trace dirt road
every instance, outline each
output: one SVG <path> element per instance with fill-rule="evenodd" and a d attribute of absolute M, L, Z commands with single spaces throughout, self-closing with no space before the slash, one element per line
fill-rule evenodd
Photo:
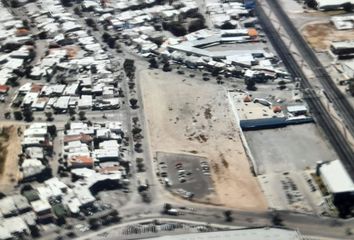
<path fill-rule="evenodd" d="M 3 143 L 4 149 L 6 149 L 6 156 L 3 171 L 0 175 L 0 188 L 2 192 L 7 192 L 12 190 L 13 186 L 17 183 L 17 179 L 19 171 L 18 162 L 18 155 L 21 151 L 21 136 L 18 135 L 18 128 L 20 127 L 23 131 L 25 127 L 21 125 L 16 125 L 1 123 L 0 128 L 7 128 L 6 132 L 9 136 L 7 141 Z"/>

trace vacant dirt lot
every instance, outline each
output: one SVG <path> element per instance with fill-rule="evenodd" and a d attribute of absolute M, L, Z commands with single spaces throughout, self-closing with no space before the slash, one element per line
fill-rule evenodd
<path fill-rule="evenodd" d="M 21 138 L 18 134 L 18 128 L 20 127 L 23 133 L 24 127 L 22 126 L 17 126 L 9 124 L 1 123 L 0 128 L 4 129 L 2 133 L 8 135 L 0 138 L 2 146 L 1 150 L 2 150 L 0 154 L 3 154 L 4 158 L 2 163 L 2 168 L 0 172 L 0 189 L 4 192 L 11 191 L 13 185 L 17 183 L 17 179 L 19 171 L 18 164 L 18 155 L 21 151 Z"/>
<path fill-rule="evenodd" d="M 216 193 L 207 197 L 205 201 L 230 207 L 247 210 L 265 210 L 267 205 L 256 178 L 252 176 L 249 164 L 230 110 L 225 91 L 222 87 L 213 83 L 205 82 L 176 74 L 151 71 L 146 70 L 140 73 L 139 77 L 143 93 L 145 113 L 149 128 L 152 151 L 174 152 L 179 153 L 188 152 L 209 158 Z"/>
<path fill-rule="evenodd" d="M 310 24 L 308 25 L 304 28 L 302 33 L 305 38 L 315 51 L 321 52 L 324 51 L 328 50 L 331 43 L 333 41 L 353 40 L 354 32 L 354 30 L 350 30 L 340 31 L 336 30 L 334 26 L 332 24 L 328 23 L 322 23 L 320 24 Z"/>

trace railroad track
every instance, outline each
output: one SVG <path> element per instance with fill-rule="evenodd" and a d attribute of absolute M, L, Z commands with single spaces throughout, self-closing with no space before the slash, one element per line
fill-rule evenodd
<path fill-rule="evenodd" d="M 268 4 L 272 9 L 275 14 L 282 23 L 282 25 L 303 57 L 310 67 L 314 73 L 316 77 L 322 85 L 329 100 L 332 102 L 339 112 L 352 136 L 354 136 L 354 109 L 350 104 L 345 96 L 338 88 L 331 77 L 321 63 L 311 48 L 307 43 L 294 25 L 289 18 L 280 4 L 278 0 L 266 0 Z"/>
<path fill-rule="evenodd" d="M 353 150 L 335 123 L 332 118 L 312 87 L 312 86 L 299 66 L 295 59 L 277 31 L 260 5 L 258 4 L 256 8 L 256 12 L 265 33 L 285 65 L 286 67 L 293 77 L 299 79 L 301 83 L 301 87 L 306 90 L 307 102 L 312 113 L 317 123 L 323 130 L 335 150 L 352 177 L 354 180 L 354 155 Z M 319 67 L 315 71 L 316 77 L 320 77 L 323 83 L 325 90 L 334 104 L 340 111 L 343 110 L 343 116 L 347 122 L 347 124 L 352 124 L 350 128 L 354 128 L 354 118 L 351 106 L 349 105 L 350 108 L 345 109 L 348 103 L 343 95 L 338 96 L 335 90 L 339 91 L 328 75 L 323 68 L 316 57 L 306 43 L 292 23 L 276 0 L 267 0 L 270 6 L 275 13 L 286 30 L 291 30 L 294 32 L 289 35 L 293 40 L 297 47 L 302 44 L 307 46 L 299 48 L 299 51 L 306 55 L 306 61 L 308 57 L 311 65 Z M 328 90 L 326 89 L 334 84 L 333 89 Z M 317 60 L 312 59 L 313 57 Z"/>

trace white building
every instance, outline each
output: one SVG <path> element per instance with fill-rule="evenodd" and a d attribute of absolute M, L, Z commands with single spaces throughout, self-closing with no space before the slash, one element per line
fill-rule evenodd
<path fill-rule="evenodd" d="M 328 162 L 321 165 L 320 166 L 319 170 L 321 178 L 326 187 L 329 192 L 333 194 L 344 193 L 354 193 L 354 183 L 353 181 L 344 167 L 340 160 L 334 160 L 329 162 Z"/>

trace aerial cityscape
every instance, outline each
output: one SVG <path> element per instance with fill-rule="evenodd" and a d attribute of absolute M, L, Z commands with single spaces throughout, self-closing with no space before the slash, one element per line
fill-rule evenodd
<path fill-rule="evenodd" d="M 183 240 L 199 239 L 250 240 L 354 240 L 354 0 L 0 0 L 0 240 L 97 240 L 131 239 Z"/>

